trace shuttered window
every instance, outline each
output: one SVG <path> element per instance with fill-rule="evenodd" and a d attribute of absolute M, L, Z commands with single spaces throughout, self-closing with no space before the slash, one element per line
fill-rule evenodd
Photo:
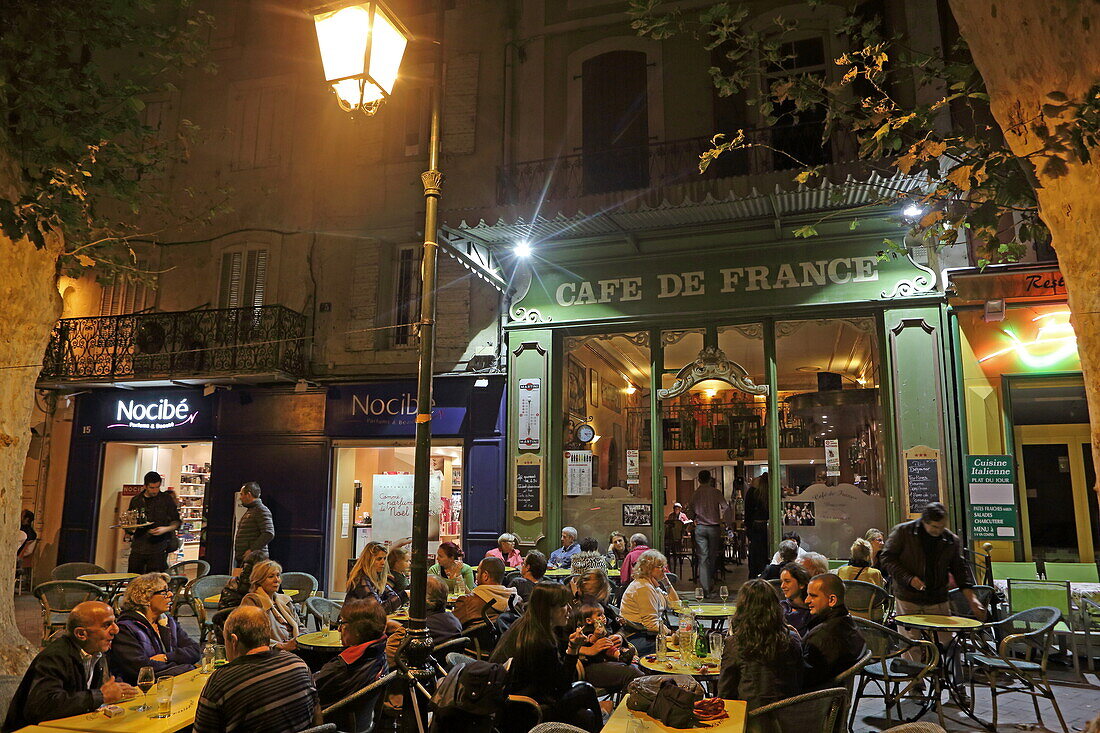
<path fill-rule="evenodd" d="M 419 312 L 420 282 L 419 273 L 421 248 L 417 247 L 403 247 L 397 253 L 396 263 L 394 323 L 397 327 L 394 330 L 394 345 L 399 346 L 408 345 L 413 342 L 414 328 L 409 324 L 416 320 Z"/>
<path fill-rule="evenodd" d="M 103 285 L 100 298 L 99 313 L 102 316 L 124 315 L 144 310 L 146 306 L 147 289 L 144 283 L 133 281 L 121 275 L 115 275 L 109 283 Z"/>
<path fill-rule="evenodd" d="M 259 307 L 264 305 L 268 256 L 267 249 L 251 249 L 224 253 L 222 257 L 219 303 L 220 308 Z"/>

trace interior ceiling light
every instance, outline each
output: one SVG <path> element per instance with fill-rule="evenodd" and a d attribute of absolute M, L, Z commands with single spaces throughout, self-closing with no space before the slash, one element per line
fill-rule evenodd
<path fill-rule="evenodd" d="M 631 395 L 637 391 L 637 387 L 632 383 L 628 383 L 626 387 L 623 390 L 626 394 Z"/>
<path fill-rule="evenodd" d="M 816 366 L 807 365 L 805 366 L 800 366 L 796 368 L 796 371 L 808 373 L 814 373 L 822 371 L 822 367 Z"/>

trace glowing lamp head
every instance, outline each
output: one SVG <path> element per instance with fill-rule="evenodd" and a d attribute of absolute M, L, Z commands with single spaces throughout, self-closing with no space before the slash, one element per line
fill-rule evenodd
<path fill-rule="evenodd" d="M 312 11 L 326 81 L 333 88 L 342 109 L 373 114 L 392 92 L 410 35 L 383 3 L 370 1 L 366 2 L 340 2 L 326 5 Z"/>
<path fill-rule="evenodd" d="M 629 384 L 623 390 L 626 394 L 631 395 L 637 392 L 637 387 L 631 383 L 627 383 Z"/>
<path fill-rule="evenodd" d="M 902 210 L 902 216 L 908 219 L 916 219 L 920 217 L 924 214 L 924 209 L 915 203 L 910 203 Z"/>
<path fill-rule="evenodd" d="M 523 258 L 529 257 L 532 253 L 532 247 L 528 241 L 523 240 L 518 242 L 514 247 L 513 252 L 516 257 Z"/>

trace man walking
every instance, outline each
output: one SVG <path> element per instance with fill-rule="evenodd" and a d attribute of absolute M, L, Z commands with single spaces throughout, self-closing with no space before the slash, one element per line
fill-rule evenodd
<path fill-rule="evenodd" d="M 166 572 L 168 567 L 167 555 L 180 547 L 176 531 L 181 525 L 181 518 L 174 491 L 161 491 L 162 477 L 157 473 L 152 471 L 145 474 L 142 492 L 130 499 L 128 510 L 140 510 L 149 526 L 138 529 L 133 532 L 127 572 L 141 574 L 152 572 Z"/>
<path fill-rule="evenodd" d="M 246 509 L 238 524 L 234 544 L 234 552 L 235 568 L 240 568 L 247 562 L 254 563 L 268 558 L 268 544 L 273 540 L 275 535 L 271 512 L 260 499 L 261 489 L 258 483 L 253 481 L 243 484 L 238 495 L 240 504 Z"/>
<path fill-rule="evenodd" d="M 695 525 L 694 537 L 698 562 L 700 583 L 706 594 L 710 595 L 713 590 L 713 583 L 717 569 L 717 558 L 722 549 L 722 522 L 730 506 L 716 485 L 709 470 L 701 470 L 697 478 L 699 486 L 695 492 L 691 504 L 691 516 Z"/>

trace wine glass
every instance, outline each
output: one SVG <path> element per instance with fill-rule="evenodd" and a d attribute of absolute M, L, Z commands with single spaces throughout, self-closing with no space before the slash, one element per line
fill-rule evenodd
<path fill-rule="evenodd" d="M 137 678 L 137 686 L 143 691 L 143 701 L 141 705 L 134 710 L 137 712 L 144 712 L 151 709 L 147 703 L 147 697 L 148 691 L 152 688 L 155 683 L 155 674 L 152 666 L 145 666 L 140 669 Z"/>
<path fill-rule="evenodd" d="M 720 587 L 719 592 L 720 597 L 723 604 L 727 602 L 729 595 L 729 587 L 724 585 Z"/>
<path fill-rule="evenodd" d="M 701 603 L 704 599 L 704 590 L 700 587 L 696 587 L 694 593 L 696 601 Z"/>

